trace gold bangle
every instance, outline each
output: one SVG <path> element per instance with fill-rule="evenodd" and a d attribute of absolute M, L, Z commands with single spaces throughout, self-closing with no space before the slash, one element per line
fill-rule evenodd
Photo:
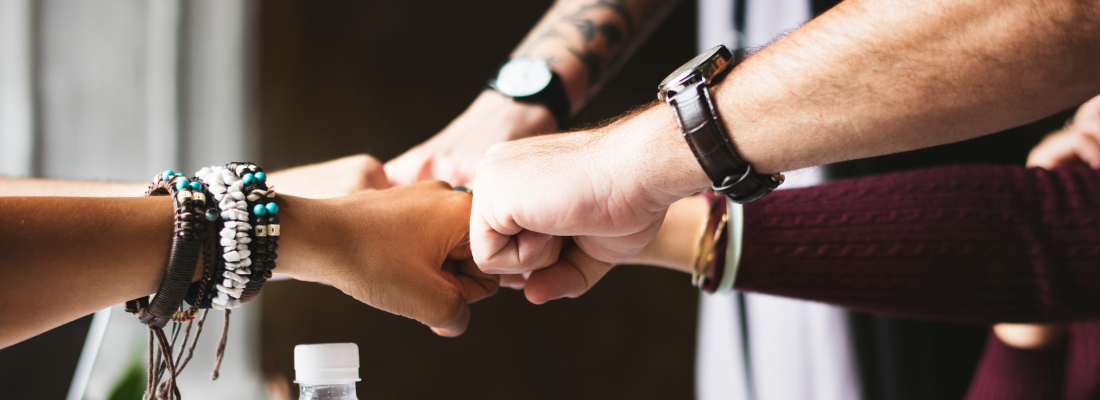
<path fill-rule="evenodd" d="M 691 281 L 693 286 L 701 286 L 697 283 L 701 280 L 699 278 L 701 274 L 700 261 L 704 245 L 707 241 L 708 227 L 710 223 L 711 213 L 711 209 L 708 207 L 707 213 L 700 228 L 698 244 L 693 249 L 692 262 L 691 260 L 692 270 L 692 274 Z"/>
<path fill-rule="evenodd" d="M 717 242 L 721 235 L 719 234 L 726 226 L 728 219 L 726 213 L 723 213 L 719 222 L 714 230 L 710 230 L 711 216 L 721 203 L 717 202 L 708 209 L 708 213 L 704 221 L 698 245 L 693 252 L 692 268 L 692 284 L 697 287 L 702 287 L 710 272 L 710 268 L 714 260 L 714 252 Z"/>

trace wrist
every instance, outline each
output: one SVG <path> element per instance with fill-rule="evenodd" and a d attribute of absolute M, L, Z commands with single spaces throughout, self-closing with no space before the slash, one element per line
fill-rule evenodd
<path fill-rule="evenodd" d="M 332 237 L 334 227 L 326 221 L 333 212 L 332 199 L 310 199 L 280 194 L 274 199 L 280 210 L 281 238 L 279 244 L 279 264 L 273 272 L 285 274 L 295 279 L 307 281 L 325 281 L 328 275 L 326 271 L 330 266 L 324 259 L 328 252 L 328 245 L 335 242 L 336 238 Z"/>
<path fill-rule="evenodd" d="M 663 206 L 667 206 L 680 199 L 707 189 L 711 184 L 685 140 L 668 105 L 663 103 L 654 103 L 654 105 L 632 116 L 626 118 L 606 128 L 610 132 L 602 137 L 611 142 L 608 150 L 616 153 L 610 159 L 619 164 L 616 169 L 626 173 L 629 184 Z"/>
<path fill-rule="evenodd" d="M 542 105 L 517 102 L 493 89 L 486 89 L 480 94 L 466 111 L 463 116 L 477 120 L 485 118 L 489 115 L 496 114 L 503 115 L 505 122 L 511 126 L 505 141 L 509 141 L 546 133 L 557 131 L 559 128 L 554 116 L 548 108 Z"/>

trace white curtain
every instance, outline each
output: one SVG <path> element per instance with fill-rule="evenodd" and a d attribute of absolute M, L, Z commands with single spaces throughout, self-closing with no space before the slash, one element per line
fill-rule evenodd
<path fill-rule="evenodd" d="M 0 176 L 143 182 L 164 169 L 194 171 L 202 166 L 244 160 L 257 160 L 259 145 L 251 123 L 252 99 L 250 92 L 253 17 L 257 3 L 247 0 L 0 0 Z M 235 312 L 220 380 L 209 381 L 215 345 L 221 326 L 221 312 L 212 313 L 193 361 L 180 379 L 181 393 L 188 398 L 262 399 L 257 327 L 260 313 L 258 302 Z M 105 326 L 98 352 L 86 347 L 81 365 L 91 370 L 86 380 L 79 378 L 70 398 L 103 399 L 118 382 L 131 361 L 144 359 L 145 328 L 117 305 L 92 326 Z M 92 334 L 88 346 L 98 344 Z"/>
<path fill-rule="evenodd" d="M 841 309 L 823 304 L 757 294 L 746 294 L 744 305 L 739 304 L 738 295 L 701 295 L 700 300 L 696 368 L 696 397 L 702 400 L 732 399 L 763 400 L 806 399 L 841 400 L 861 398 L 859 377 L 845 312 Z M 747 46 L 760 46 L 769 43 L 785 32 L 796 28 L 811 17 L 810 0 L 746 0 L 744 33 Z M 721 44 L 736 48 L 738 35 L 734 28 L 734 0 L 699 0 L 699 51 Z M 812 168 L 788 173 L 788 180 L 780 189 L 814 185 L 822 181 L 821 174 Z M 740 310 L 743 306 L 746 324 L 742 326 Z"/>

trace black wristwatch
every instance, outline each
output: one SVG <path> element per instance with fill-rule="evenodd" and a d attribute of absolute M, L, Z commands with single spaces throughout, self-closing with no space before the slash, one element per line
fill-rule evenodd
<path fill-rule="evenodd" d="M 769 193 L 785 180 L 782 174 L 763 175 L 757 172 L 738 155 L 718 116 L 708 88 L 732 65 L 732 54 L 723 46 L 719 45 L 695 57 L 668 76 L 659 87 L 658 98 L 671 106 L 683 135 L 704 171 L 712 182 L 712 188 L 716 193 L 727 196 L 734 202 L 742 204 L 756 200 Z"/>
<path fill-rule="evenodd" d="M 548 108 L 557 121 L 559 130 L 564 129 L 571 116 L 571 107 L 561 77 L 550 68 L 546 61 L 539 59 L 518 58 L 505 63 L 498 71 L 497 76 L 489 81 L 489 86 L 500 93 L 517 101 L 525 103 L 542 105 Z"/>

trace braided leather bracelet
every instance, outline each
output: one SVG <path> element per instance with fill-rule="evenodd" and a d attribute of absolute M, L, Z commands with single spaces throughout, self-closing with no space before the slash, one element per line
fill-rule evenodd
<path fill-rule="evenodd" d="M 207 224 L 207 231 L 203 239 L 203 278 L 198 282 L 191 283 L 184 300 L 191 305 L 186 314 L 175 320 L 179 322 L 185 322 L 193 319 L 199 310 L 212 308 L 212 299 L 218 294 L 214 284 L 220 281 L 216 277 L 223 267 L 221 255 L 222 255 L 221 247 L 218 242 L 220 238 L 217 234 L 221 225 L 219 220 L 220 213 L 215 202 L 211 201 L 203 216 Z M 205 193 L 207 198 L 214 199 L 213 195 L 208 189 Z M 193 178 L 208 187 L 200 177 Z"/>
<path fill-rule="evenodd" d="M 181 305 L 193 277 L 200 252 L 202 234 L 206 224 L 197 218 L 205 208 L 206 198 L 202 191 L 201 183 L 191 182 L 180 174 L 169 170 L 157 175 L 147 191 L 146 196 L 171 195 L 175 206 L 175 220 L 173 241 L 167 271 L 151 303 L 144 297 L 126 302 L 126 309 L 136 315 L 143 323 L 152 327 L 163 328 L 172 318 Z"/>

